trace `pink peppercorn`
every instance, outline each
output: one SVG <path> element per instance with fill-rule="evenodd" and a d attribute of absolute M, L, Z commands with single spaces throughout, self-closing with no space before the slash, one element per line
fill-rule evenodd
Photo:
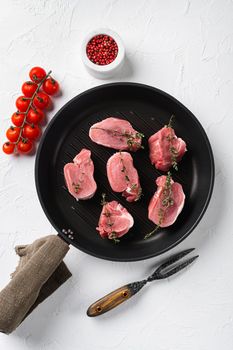
<path fill-rule="evenodd" d="M 101 34 L 94 36 L 88 43 L 86 48 L 86 52 L 89 59 L 91 61 L 95 64 L 100 65 L 107 65 L 111 63 L 116 59 L 118 52 L 118 46 L 115 40 L 111 37 L 107 35 Z"/>

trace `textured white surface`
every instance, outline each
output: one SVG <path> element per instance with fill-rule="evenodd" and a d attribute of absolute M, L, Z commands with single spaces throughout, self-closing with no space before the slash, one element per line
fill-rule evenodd
<path fill-rule="evenodd" d="M 55 100 L 55 110 L 49 114 L 50 118 L 67 101 L 82 91 L 102 83 L 89 76 L 81 63 L 80 54 L 81 42 L 87 32 L 98 27 L 109 27 L 117 32 L 124 40 L 127 51 L 128 61 L 121 74 L 113 80 L 144 82 L 162 89 L 173 95 L 187 106 L 199 119 L 205 128 L 212 144 L 216 163 L 216 182 L 210 206 L 198 227 L 174 252 L 187 247 L 196 246 L 201 258 L 189 270 L 168 281 L 155 283 L 125 305 L 100 318 L 92 319 L 85 316 L 87 306 L 105 293 L 127 282 L 143 278 L 161 258 L 135 263 L 119 263 L 103 261 L 89 256 L 72 248 L 65 259 L 74 276 L 52 296 L 34 311 L 11 336 L 0 335 L 0 349 L 9 350 L 45 349 L 52 350 L 74 349 L 87 350 L 113 349 L 132 350 L 154 349 L 161 350 L 216 350 L 220 349 L 229 350 L 233 349 L 233 257 L 232 204 L 233 143 L 232 139 L 233 121 L 233 0 L 159 0 L 155 1 L 123 0 L 72 0 L 2 0 L 0 15 L 0 65 L 1 69 L 0 92 L 1 144 L 13 110 L 15 98 L 20 92 L 21 83 L 27 78 L 29 68 L 35 64 L 54 71 L 54 76 L 62 83 L 63 95 Z M 5 285 L 18 260 L 13 249 L 16 244 L 27 243 L 45 234 L 54 233 L 41 208 L 37 198 L 34 182 L 34 156 L 15 158 L 4 156 L 0 151 L 0 288 Z"/>

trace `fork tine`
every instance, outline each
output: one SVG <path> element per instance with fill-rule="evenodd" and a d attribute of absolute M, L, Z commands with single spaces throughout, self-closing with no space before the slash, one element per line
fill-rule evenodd
<path fill-rule="evenodd" d="M 171 265 L 181 259 L 188 254 L 193 251 L 194 251 L 195 248 L 190 248 L 192 249 L 188 249 L 181 252 L 172 256 L 172 257 L 159 266 L 157 270 L 156 269 L 156 273 L 161 273 L 161 271 L 165 269 L 167 267 Z"/>
<path fill-rule="evenodd" d="M 164 273 L 161 273 L 161 277 L 160 278 L 162 279 L 167 278 L 180 271 L 185 268 L 189 265 L 200 256 L 198 255 L 196 256 L 195 256 L 185 261 L 172 269 L 167 272 L 163 274 Z"/>

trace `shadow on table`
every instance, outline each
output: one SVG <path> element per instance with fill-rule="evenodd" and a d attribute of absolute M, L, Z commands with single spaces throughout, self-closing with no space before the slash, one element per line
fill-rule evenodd
<path fill-rule="evenodd" d="M 114 80 L 118 79 L 120 80 L 127 81 L 127 79 L 129 79 L 133 77 L 134 72 L 133 68 L 132 63 L 128 57 L 126 55 L 124 64 L 118 74 L 117 73 L 115 77 L 114 75 Z"/>
<path fill-rule="evenodd" d="M 222 236 L 217 234 L 220 233 L 220 226 L 224 217 L 224 215 L 227 211 L 227 203 L 225 199 L 227 198 L 227 190 L 222 169 L 223 169 L 219 158 L 217 152 L 215 152 L 215 180 L 213 192 L 209 205 L 203 217 L 197 227 L 191 235 L 186 239 L 176 248 L 178 249 L 194 247 L 201 250 L 205 249 L 210 242 L 210 240 L 217 239 Z"/>

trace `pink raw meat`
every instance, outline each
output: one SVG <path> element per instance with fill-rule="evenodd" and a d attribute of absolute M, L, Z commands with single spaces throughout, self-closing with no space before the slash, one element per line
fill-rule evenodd
<path fill-rule="evenodd" d="M 93 197 L 96 191 L 97 187 L 96 183 L 93 176 L 94 172 L 94 166 L 93 162 L 91 158 L 91 151 L 86 149 L 82 149 L 80 153 L 76 155 L 73 161 L 75 163 L 67 163 L 64 167 L 64 173 L 66 184 L 71 195 L 78 200 L 80 199 L 85 200 Z"/>
<path fill-rule="evenodd" d="M 161 227 L 167 227 L 173 224 L 182 210 L 184 205 L 185 197 L 181 184 L 174 182 L 171 177 L 171 188 L 170 203 L 168 207 L 167 204 L 166 199 L 168 196 L 168 190 L 166 186 L 166 182 L 167 176 L 162 175 L 156 179 L 156 183 L 158 187 L 156 191 L 149 204 L 148 211 L 148 218 L 152 221 L 157 225 Z M 163 219 L 160 223 L 161 217 L 161 210 Z"/>
<path fill-rule="evenodd" d="M 111 148 L 118 150 L 125 150 L 136 151 L 141 148 L 141 143 L 143 135 L 135 130 L 134 130 L 132 126 L 128 121 L 121 119 L 110 117 L 106 119 L 93 125 L 92 125 L 89 131 L 89 136 L 93 142 Z"/>
<path fill-rule="evenodd" d="M 110 202 L 106 202 L 103 206 L 98 225 L 97 230 L 100 234 L 102 238 L 115 239 L 121 237 L 127 233 L 134 223 L 134 219 L 129 213 L 126 208 L 124 208 L 121 204 L 116 201 L 112 201 Z"/>
<path fill-rule="evenodd" d="M 168 171 L 171 166 L 175 166 L 181 159 L 186 151 L 186 143 L 180 138 L 176 136 L 173 128 L 165 126 L 156 133 L 151 136 L 148 141 L 150 153 L 149 152 L 151 163 L 155 165 L 156 168 L 162 171 Z"/>
<path fill-rule="evenodd" d="M 131 202 L 139 200 L 141 195 L 142 190 L 140 185 L 138 173 L 133 164 L 133 160 L 131 155 L 127 152 L 117 152 L 108 159 L 107 166 L 107 176 L 111 187 L 113 191 L 118 192 L 122 192 L 122 196 L 124 196 L 128 202 Z"/>

